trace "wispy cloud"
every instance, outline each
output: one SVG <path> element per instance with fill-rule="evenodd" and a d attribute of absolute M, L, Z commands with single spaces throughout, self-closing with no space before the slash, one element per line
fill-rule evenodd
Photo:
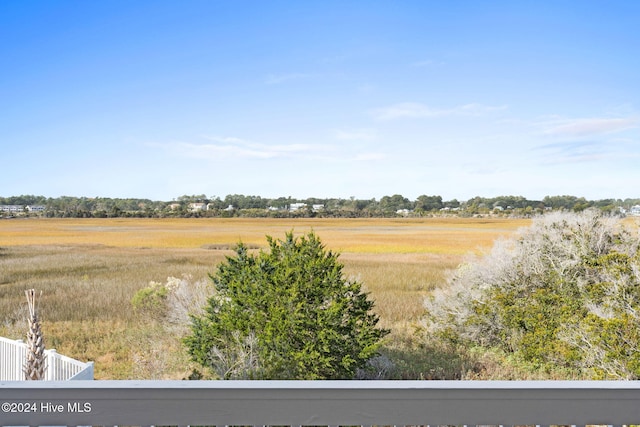
<path fill-rule="evenodd" d="M 615 150 L 605 144 L 589 141 L 572 141 L 541 145 L 533 149 L 541 153 L 541 162 L 545 164 L 554 164 L 577 163 L 600 161 L 612 155 Z"/>
<path fill-rule="evenodd" d="M 545 128 L 543 132 L 546 135 L 562 137 L 588 137 L 618 132 L 637 127 L 640 121 L 635 118 L 597 118 L 564 119 L 548 122 L 544 124 Z"/>
<path fill-rule="evenodd" d="M 365 161 L 378 160 L 386 157 L 383 153 L 371 151 L 366 147 L 354 147 L 349 144 L 340 145 L 324 144 L 267 144 L 254 142 L 235 137 L 203 136 L 201 138 L 209 141 L 204 143 L 184 142 L 155 143 L 149 145 L 155 148 L 160 148 L 167 151 L 173 156 L 192 159 L 209 160 L 238 160 L 261 159 L 265 160 L 278 159 L 291 159 L 338 162 Z"/>
<path fill-rule="evenodd" d="M 406 118 L 431 118 L 456 115 L 459 116 L 479 116 L 506 109 L 508 106 L 491 106 L 475 103 L 467 104 L 450 108 L 433 108 L 421 103 L 405 102 L 373 110 L 372 115 L 379 120 L 390 120 Z"/>
<path fill-rule="evenodd" d="M 529 124 L 537 135 L 554 142 L 539 145 L 532 150 L 540 154 L 540 161 L 544 164 L 561 164 L 610 161 L 615 162 L 640 155 L 640 148 L 635 139 L 619 133 L 640 127 L 640 120 L 637 116 L 629 115 L 625 117 L 600 117 L 580 118 L 546 117 L 533 122 Z"/>
<path fill-rule="evenodd" d="M 252 142 L 240 138 L 234 137 L 204 136 L 203 138 L 210 142 L 204 143 L 178 142 L 155 144 L 170 151 L 176 155 L 183 157 L 203 159 L 213 159 L 218 160 L 228 158 L 257 159 L 291 158 L 298 157 L 312 157 L 319 156 L 324 152 L 331 151 L 332 147 L 325 145 L 299 144 L 274 144 L 272 145 Z"/>

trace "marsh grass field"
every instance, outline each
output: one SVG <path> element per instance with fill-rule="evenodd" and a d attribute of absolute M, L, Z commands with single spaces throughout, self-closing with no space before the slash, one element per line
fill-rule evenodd
<path fill-rule="evenodd" d="M 487 218 L 335 219 L 33 219 L 0 219 L 0 335 L 15 339 L 23 338 L 26 328 L 26 301 L 23 290 L 33 288 L 42 292 L 39 305 L 47 347 L 77 359 L 95 361 L 95 379 L 179 379 L 187 377 L 194 368 L 186 356 L 178 335 L 157 318 L 134 310 L 131 303 L 133 295 L 152 281 L 163 283 L 170 277 L 187 278 L 192 281 L 205 280 L 240 240 L 256 250 L 266 246 L 266 234 L 281 239 L 289 230 L 299 235 L 314 230 L 328 249 L 339 253 L 347 277 L 359 280 L 375 301 L 382 326 L 392 331 L 384 342 L 383 353 L 395 363 L 388 376 L 394 378 L 455 378 L 472 371 L 482 377 L 482 369 L 473 367 L 479 362 L 471 356 L 431 347 L 423 342 L 418 333 L 424 298 L 436 287 L 444 284 L 448 273 L 472 254 L 481 254 L 489 249 L 497 238 L 510 235 L 530 222 L 525 219 Z"/>

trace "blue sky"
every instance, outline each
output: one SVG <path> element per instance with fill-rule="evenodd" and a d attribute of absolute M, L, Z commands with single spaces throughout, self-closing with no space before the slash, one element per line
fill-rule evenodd
<path fill-rule="evenodd" d="M 521 195 L 531 199 L 568 194 L 590 199 L 640 197 L 640 1 L 287 1 L 116 1 L 0 1 L 0 138 L 3 174 L 0 183 L 0 196 L 16 195 L 134 197 L 169 200 L 185 194 L 220 196 L 236 193 L 265 196 L 378 198 L 398 193 L 412 199 L 425 194 L 465 200 L 474 196 Z"/>

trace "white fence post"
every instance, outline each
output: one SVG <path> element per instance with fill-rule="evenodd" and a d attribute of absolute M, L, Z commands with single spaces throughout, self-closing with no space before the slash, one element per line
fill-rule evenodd
<path fill-rule="evenodd" d="M 0 379 L 15 381 L 23 380 L 24 378 L 23 367 L 26 360 L 27 346 L 25 343 L 20 340 L 15 341 L 0 337 Z"/>
<path fill-rule="evenodd" d="M 46 368 L 45 373 L 45 380 L 51 381 L 57 378 L 58 361 L 56 357 L 58 352 L 54 349 L 49 349 L 45 351 L 45 364 Z"/>

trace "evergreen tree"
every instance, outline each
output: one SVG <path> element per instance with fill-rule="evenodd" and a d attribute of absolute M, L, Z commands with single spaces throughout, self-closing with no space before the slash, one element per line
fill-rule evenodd
<path fill-rule="evenodd" d="M 210 298 L 204 315 L 192 317 L 191 335 L 184 339 L 190 354 L 195 361 L 212 368 L 221 377 L 227 379 L 249 378 L 254 379 L 350 379 L 376 354 L 380 341 L 389 331 L 375 327 L 380 318 L 371 312 L 374 304 L 362 290 L 358 282 L 346 280 L 336 254 L 327 250 L 312 231 L 299 239 L 289 232 L 283 241 L 268 237 L 269 251 L 260 251 L 257 255 L 251 254 L 243 244 L 238 245 L 235 255 L 228 257 L 211 277 L 215 285 L 216 293 Z"/>

